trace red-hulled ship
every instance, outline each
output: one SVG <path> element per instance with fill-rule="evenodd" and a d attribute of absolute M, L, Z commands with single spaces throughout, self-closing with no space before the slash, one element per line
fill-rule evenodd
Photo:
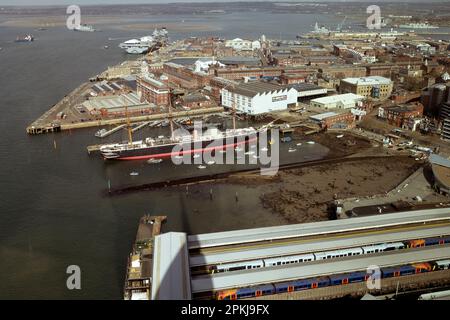
<path fill-rule="evenodd" d="M 257 141 L 259 132 L 255 129 L 251 128 L 231 129 L 222 132 L 217 129 L 209 129 L 203 134 L 199 136 L 195 134 L 166 138 L 149 138 L 139 141 L 120 143 L 107 144 L 100 147 L 100 152 L 105 159 L 129 160 L 141 160 L 155 158 L 161 158 L 216 151 L 248 144 Z"/>

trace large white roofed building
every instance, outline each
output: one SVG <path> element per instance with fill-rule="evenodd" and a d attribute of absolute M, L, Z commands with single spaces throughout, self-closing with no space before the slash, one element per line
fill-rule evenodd
<path fill-rule="evenodd" d="M 253 115 L 265 113 L 274 111 L 287 109 L 291 105 L 296 105 L 297 101 L 298 93 L 294 88 L 288 88 L 274 84 L 262 82 L 251 82 L 227 87 L 221 90 L 222 100 L 222 105 L 230 109 L 234 108 L 239 112 Z"/>
<path fill-rule="evenodd" d="M 325 109 L 350 109 L 356 107 L 357 103 L 364 100 L 366 97 L 350 93 L 347 94 L 343 94 L 325 97 L 315 99 L 311 100 L 310 105 L 312 107 L 320 108 Z"/>

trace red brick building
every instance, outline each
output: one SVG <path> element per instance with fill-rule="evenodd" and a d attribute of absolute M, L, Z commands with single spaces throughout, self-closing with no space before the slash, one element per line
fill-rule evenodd
<path fill-rule="evenodd" d="M 390 125 L 394 125 L 398 127 L 402 127 L 407 126 L 409 120 L 412 118 L 422 117 L 424 108 L 422 104 L 418 103 L 415 103 L 407 105 L 401 105 L 397 106 L 380 108 L 379 113 L 379 117 L 386 119 Z"/>
<path fill-rule="evenodd" d="M 137 78 L 137 92 L 142 102 L 146 101 L 146 102 L 154 104 L 158 106 L 163 106 L 169 104 L 169 88 L 167 83 L 165 79 L 159 80 L 146 76 Z"/>

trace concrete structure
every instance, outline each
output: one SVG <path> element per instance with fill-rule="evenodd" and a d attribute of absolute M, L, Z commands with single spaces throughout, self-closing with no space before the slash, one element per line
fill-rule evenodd
<path fill-rule="evenodd" d="M 434 181 L 433 186 L 437 192 L 447 194 L 445 195 L 450 195 L 450 160 L 435 154 L 431 154 L 429 158 L 429 162 L 430 162 L 433 174 Z"/>
<path fill-rule="evenodd" d="M 325 109 L 350 109 L 356 107 L 357 103 L 363 101 L 366 97 L 358 95 L 351 93 L 347 93 L 349 94 L 344 94 L 325 97 L 311 100 L 310 105 L 311 107 L 315 107 Z"/>
<path fill-rule="evenodd" d="M 182 233 L 176 233 L 172 232 L 166 234 L 155 236 L 154 253 L 154 259 L 152 277 L 152 289 L 151 294 L 152 300 L 191 300 L 190 276 L 186 234 Z"/>
<path fill-rule="evenodd" d="M 440 115 L 440 106 L 446 102 L 450 102 L 450 85 L 438 83 L 431 86 L 427 88 L 422 91 L 421 99 L 421 103 L 425 106 L 425 113 L 429 115 L 438 116 Z"/>
<path fill-rule="evenodd" d="M 169 88 L 167 84 L 167 77 L 163 76 L 158 80 L 147 75 L 145 76 L 137 78 L 137 93 L 140 98 L 141 102 L 145 101 L 159 106 L 162 105 L 169 105 Z"/>
<path fill-rule="evenodd" d="M 286 88 L 278 85 L 262 82 L 250 82 L 222 89 L 222 106 L 229 108 L 234 108 L 239 112 L 245 113 L 251 115 L 255 115 L 274 111 L 287 109 L 291 105 L 296 105 L 298 94 L 296 90 L 292 88 Z"/>
<path fill-rule="evenodd" d="M 363 96 L 369 98 L 384 100 L 390 97 L 393 89 L 393 83 L 390 79 L 378 76 L 368 76 L 370 77 L 352 78 L 346 78 L 341 80 L 340 87 L 340 93 L 352 93 Z"/>
<path fill-rule="evenodd" d="M 442 139 L 450 141 L 450 118 L 447 118 L 443 120 L 442 130 L 441 135 Z"/>

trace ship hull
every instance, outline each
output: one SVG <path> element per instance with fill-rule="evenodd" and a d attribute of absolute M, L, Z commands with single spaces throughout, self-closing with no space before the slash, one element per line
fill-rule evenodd
<path fill-rule="evenodd" d="M 224 138 L 220 140 L 175 144 L 170 144 L 158 146 L 153 146 L 146 148 L 119 151 L 114 153 L 110 152 L 102 153 L 104 158 L 108 160 L 139 160 L 156 159 L 169 158 L 173 156 L 180 156 L 198 154 L 207 152 L 210 153 L 217 151 L 246 145 L 250 143 L 256 143 L 258 139 L 257 135 L 249 135 L 251 136 L 228 138 L 229 139 Z"/>

